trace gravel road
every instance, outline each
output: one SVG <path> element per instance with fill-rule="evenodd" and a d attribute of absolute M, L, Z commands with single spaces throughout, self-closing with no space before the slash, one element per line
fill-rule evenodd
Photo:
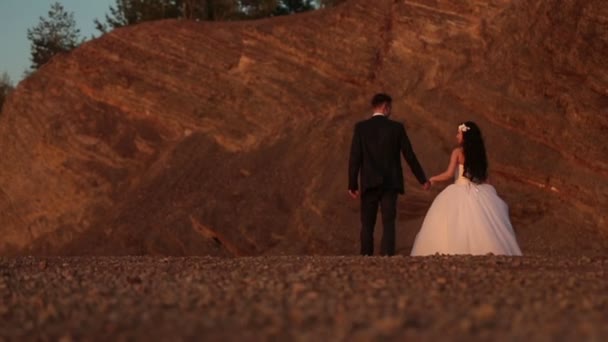
<path fill-rule="evenodd" d="M 401 340 L 408 338 L 427 340 L 608 340 L 608 257 L 553 258 L 535 257 L 448 257 L 438 256 L 422 258 L 400 257 L 289 257 L 227 258 L 188 257 L 184 258 L 134 257 L 60 258 L 0 258 L 0 340 L 210 340 L 291 340 L 302 341 Z"/>

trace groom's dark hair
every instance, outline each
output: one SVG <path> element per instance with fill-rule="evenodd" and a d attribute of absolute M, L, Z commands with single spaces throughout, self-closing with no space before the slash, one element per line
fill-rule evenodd
<path fill-rule="evenodd" d="M 383 93 L 379 93 L 375 95 L 374 95 L 371 101 L 372 108 L 376 108 L 386 103 L 390 105 L 392 102 L 392 98 L 388 95 Z"/>

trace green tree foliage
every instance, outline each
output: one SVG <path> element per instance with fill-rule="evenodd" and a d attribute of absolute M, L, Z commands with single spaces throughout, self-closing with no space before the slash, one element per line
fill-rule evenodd
<path fill-rule="evenodd" d="M 110 6 L 109 11 L 105 16 L 105 22 L 95 19 L 95 28 L 103 34 L 113 29 L 138 23 L 148 21 L 172 18 L 180 18 L 196 20 L 221 20 L 238 19 L 241 13 L 238 1 L 232 0 L 116 0 L 115 6 Z"/>
<path fill-rule="evenodd" d="M 240 7 L 246 18 L 259 18 L 273 16 L 285 15 L 308 11 L 316 9 L 316 2 L 312 0 L 239 0 Z"/>
<path fill-rule="evenodd" d="M 243 17 L 247 19 L 252 18 L 258 18 L 267 17 L 273 15 L 281 1 L 279 0 L 240 0 L 239 3 L 240 9 L 243 14 Z"/>
<path fill-rule="evenodd" d="M 115 0 L 115 4 L 109 8 L 109 12 L 105 16 L 105 21 L 95 20 L 95 24 L 98 31 L 105 33 L 113 29 L 146 21 L 173 18 L 181 18 L 193 20 L 231 20 L 252 19 L 272 16 L 292 14 L 316 9 L 320 6 L 326 7 L 345 0 Z"/>
<path fill-rule="evenodd" d="M 73 12 L 67 12 L 61 4 L 56 1 L 51 7 L 46 18 L 40 17 L 39 23 L 35 26 L 27 30 L 27 37 L 31 44 L 31 55 L 32 69 L 36 70 L 50 60 L 56 54 L 69 51 L 78 46 L 82 41 L 80 37 L 80 31 L 76 28 L 76 24 Z"/>
<path fill-rule="evenodd" d="M 9 94 L 13 89 L 13 84 L 9 76 L 5 71 L 0 78 L 0 114 L 5 100 Z"/>
<path fill-rule="evenodd" d="M 226 20 L 241 19 L 243 14 L 241 10 L 239 2 L 234 0 L 184 0 L 180 1 L 176 1 L 182 10 L 181 13 L 182 13 L 181 17 L 186 19 L 205 20 L 213 21 L 218 20 Z"/>
<path fill-rule="evenodd" d="M 164 0 L 116 0 L 115 5 L 109 7 L 109 13 L 105 15 L 105 24 L 97 19 L 95 21 L 96 28 L 101 32 L 105 33 L 112 29 L 152 20 L 156 20 L 168 18 L 178 18 L 181 14 L 177 3 L 182 1 Z"/>
<path fill-rule="evenodd" d="M 318 2 L 318 6 L 322 8 L 335 6 L 336 5 L 343 3 L 348 0 L 319 0 Z"/>
<path fill-rule="evenodd" d="M 310 0 L 283 0 L 278 2 L 277 6 L 274 12 L 275 15 L 283 15 L 303 12 L 312 10 L 316 9 L 314 1 Z"/>

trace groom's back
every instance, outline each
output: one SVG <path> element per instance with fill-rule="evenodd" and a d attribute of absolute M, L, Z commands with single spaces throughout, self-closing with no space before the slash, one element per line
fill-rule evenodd
<path fill-rule="evenodd" d="M 400 155 L 402 154 L 416 177 L 421 184 L 425 184 L 427 179 L 416 157 L 404 127 L 401 123 L 388 119 L 387 115 L 390 115 L 392 98 L 385 94 L 376 94 L 373 98 L 371 103 L 374 111 L 372 118 L 356 123 L 354 131 L 349 162 L 349 191 L 356 191 L 360 189 L 363 193 L 368 189 L 379 188 L 386 190 L 394 190 L 400 193 L 404 193 L 404 186 Z M 360 174 L 360 188 L 358 180 Z"/>
<path fill-rule="evenodd" d="M 402 190 L 403 185 L 401 163 L 400 159 L 401 137 L 401 132 L 404 128 L 403 125 L 386 117 L 378 115 L 358 123 L 356 128 L 360 137 L 361 150 L 362 154 L 362 168 L 361 172 L 363 187 L 374 187 L 381 186 L 387 188 L 394 188 Z"/>
<path fill-rule="evenodd" d="M 360 132 L 363 145 L 367 148 L 370 153 L 370 157 L 374 157 L 377 159 L 386 159 L 386 157 L 391 156 L 399 158 L 399 135 L 398 135 L 401 124 L 382 116 L 375 116 L 371 118 L 360 122 Z"/>

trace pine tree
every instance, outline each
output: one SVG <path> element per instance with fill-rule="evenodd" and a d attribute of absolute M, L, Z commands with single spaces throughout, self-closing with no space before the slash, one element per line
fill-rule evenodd
<path fill-rule="evenodd" d="M 82 41 L 80 37 L 80 30 L 76 28 L 76 24 L 73 12 L 67 12 L 61 4 L 57 2 L 51 5 L 47 18 L 41 17 L 39 23 L 34 27 L 27 30 L 27 37 L 31 42 L 31 55 L 32 69 L 36 70 L 49 61 L 56 54 L 69 51 L 78 46 Z"/>
<path fill-rule="evenodd" d="M 274 15 L 284 15 L 298 13 L 312 10 L 316 9 L 315 5 L 313 0 L 280 0 L 275 10 Z"/>
<path fill-rule="evenodd" d="M 109 8 L 110 13 L 105 15 L 105 24 L 97 19 L 95 21 L 96 29 L 103 33 L 105 33 L 113 29 L 138 23 L 147 21 L 181 17 L 182 1 L 170 0 L 116 0 L 115 5 Z"/>
<path fill-rule="evenodd" d="M 5 71 L 0 78 L 0 113 L 2 110 L 2 108 L 5 100 L 9 94 L 13 89 L 13 84 L 9 76 Z"/>

